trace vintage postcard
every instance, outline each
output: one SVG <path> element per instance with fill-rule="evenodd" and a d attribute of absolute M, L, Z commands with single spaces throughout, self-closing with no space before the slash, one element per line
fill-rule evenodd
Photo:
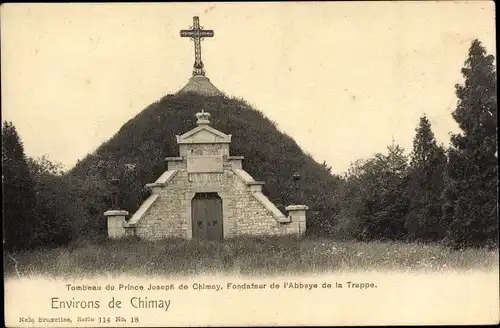
<path fill-rule="evenodd" d="M 492 324 L 499 323 L 499 300 L 497 102 L 495 15 L 494 2 L 343 2 L 35 4 L 2 4 L 1 9 L 2 152 L 3 233 L 5 325 L 9 327 L 125 327 L 242 326 Z"/>

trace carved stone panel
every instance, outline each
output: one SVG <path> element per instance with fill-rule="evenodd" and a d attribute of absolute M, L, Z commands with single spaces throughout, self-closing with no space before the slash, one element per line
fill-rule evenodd
<path fill-rule="evenodd" d="M 223 172 L 223 160 L 221 155 L 189 155 L 187 158 L 187 169 L 188 173 L 206 173 L 219 172 Z"/>

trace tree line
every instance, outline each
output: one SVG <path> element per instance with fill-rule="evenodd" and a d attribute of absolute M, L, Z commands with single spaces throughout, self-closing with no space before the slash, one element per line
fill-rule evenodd
<path fill-rule="evenodd" d="M 379 153 L 369 158 L 353 162 L 345 176 L 336 177 L 335 193 L 322 193 L 321 200 L 315 199 L 313 184 L 304 191 L 313 205 L 311 213 L 314 233 L 341 238 L 363 240 L 395 240 L 427 242 L 443 242 L 454 247 L 474 246 L 478 247 L 498 245 L 497 174 L 497 126 L 496 71 L 494 57 L 488 54 L 478 40 L 473 40 L 462 71 L 464 82 L 455 86 L 457 106 L 452 115 L 460 129 L 459 133 L 451 135 L 449 148 L 437 143 L 428 117 L 422 116 L 417 124 L 412 148 L 409 153 L 395 142 L 388 146 L 386 154 Z M 105 222 L 101 215 L 110 202 L 109 182 L 100 174 L 87 172 L 84 179 L 76 175 L 63 172 L 61 166 L 44 157 L 33 159 L 25 155 L 22 142 L 12 122 L 4 122 L 2 128 L 2 169 L 4 244 L 9 249 L 16 249 L 67 244 L 83 235 L 90 236 L 105 233 Z M 254 170 L 272 169 L 271 165 L 259 161 Z M 138 179 L 126 174 L 129 185 L 138 184 Z M 319 219 L 314 217 L 316 208 L 323 208 L 323 217 Z M 322 174 L 310 173 L 312 178 L 322 180 Z M 332 169 L 324 162 L 321 166 L 326 173 Z M 270 183 L 271 187 L 281 182 L 277 176 Z M 284 198 L 289 197 L 289 192 L 284 188 Z M 100 170 L 96 164 L 91 170 Z M 259 171 L 250 172 L 259 176 Z M 154 170 L 160 172 L 163 167 Z"/>
<path fill-rule="evenodd" d="M 335 233 L 339 236 L 364 240 L 379 240 L 383 239 L 428 242 L 444 242 L 454 247 L 498 245 L 497 174 L 498 163 L 497 150 L 497 120 L 496 71 L 493 55 L 488 55 L 479 41 L 475 40 L 471 44 L 468 57 L 462 70 L 465 83 L 456 85 L 457 106 L 452 115 L 462 132 L 451 135 L 448 149 L 437 143 L 429 120 L 425 115 L 420 118 L 413 141 L 413 148 L 408 156 L 398 144 L 389 145 L 387 154 L 377 154 L 370 158 L 353 163 L 344 178 L 344 183 L 340 192 L 343 205 L 335 223 Z"/>

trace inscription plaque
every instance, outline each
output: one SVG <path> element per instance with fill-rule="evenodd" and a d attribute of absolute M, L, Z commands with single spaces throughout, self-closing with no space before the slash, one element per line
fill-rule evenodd
<path fill-rule="evenodd" d="M 187 169 L 188 173 L 206 173 L 219 172 L 223 172 L 223 162 L 222 155 L 189 155 L 187 158 Z"/>

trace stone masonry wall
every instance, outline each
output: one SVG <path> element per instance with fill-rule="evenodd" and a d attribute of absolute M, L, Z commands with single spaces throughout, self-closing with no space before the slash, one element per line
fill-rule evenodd
<path fill-rule="evenodd" d="M 176 176 L 162 190 L 159 197 L 150 209 L 138 223 L 136 227 L 136 235 L 142 238 L 149 239 L 158 239 L 166 237 L 176 237 L 185 238 L 188 227 L 188 223 L 183 215 L 185 204 L 185 195 L 187 190 L 187 179 L 186 175 L 180 174 L 183 172 L 178 172 Z"/>
<path fill-rule="evenodd" d="M 233 225 L 231 230 L 229 236 L 244 235 L 276 235 L 281 233 L 280 225 L 269 211 L 256 199 L 252 195 L 247 185 L 237 176 L 231 171 L 231 174 L 234 181 L 231 189 L 231 194 L 233 198 L 232 204 L 233 210 L 233 217 L 228 219 L 229 223 Z"/>
<path fill-rule="evenodd" d="M 240 235 L 277 235 L 285 233 L 285 229 L 261 203 L 253 197 L 247 185 L 229 167 L 225 166 L 224 173 L 189 173 L 184 170 L 178 172 L 162 190 L 158 199 L 149 211 L 138 223 L 136 229 L 136 234 L 142 238 L 153 239 L 168 237 L 174 237 L 191 238 L 191 200 L 196 192 L 218 192 L 223 201 L 223 222 L 224 238 Z"/>

